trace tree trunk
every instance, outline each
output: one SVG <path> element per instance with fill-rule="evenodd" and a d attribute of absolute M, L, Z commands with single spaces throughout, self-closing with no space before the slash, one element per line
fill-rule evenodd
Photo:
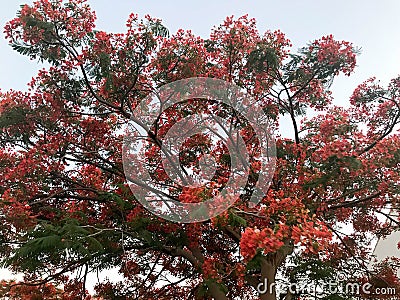
<path fill-rule="evenodd" d="M 260 294 L 260 299 L 263 300 L 276 300 L 275 277 L 277 268 L 276 267 L 274 263 L 274 260 L 270 261 L 265 258 L 264 257 L 261 261 L 261 276 L 263 285 L 264 293 Z M 264 285 L 267 284 L 266 286 Z"/>
<path fill-rule="evenodd" d="M 212 297 L 216 300 L 228 300 L 227 296 L 225 294 L 216 283 L 212 283 L 210 284 L 209 285 L 209 291 Z"/>

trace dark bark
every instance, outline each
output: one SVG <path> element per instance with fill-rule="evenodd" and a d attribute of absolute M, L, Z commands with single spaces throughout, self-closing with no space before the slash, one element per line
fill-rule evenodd
<path fill-rule="evenodd" d="M 264 290 L 266 290 L 265 293 L 260 294 L 260 299 L 263 300 L 276 300 L 275 278 L 277 267 L 275 264 L 275 260 L 271 260 L 264 258 L 261 261 L 261 276 L 263 280 L 262 281 Z"/>
<path fill-rule="evenodd" d="M 212 283 L 210 284 L 209 285 L 209 291 L 212 297 L 216 300 L 227 300 L 228 298 L 225 294 L 216 283 Z"/>

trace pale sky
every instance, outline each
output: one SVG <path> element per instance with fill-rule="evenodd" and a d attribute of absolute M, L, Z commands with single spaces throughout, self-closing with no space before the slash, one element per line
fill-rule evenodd
<path fill-rule="evenodd" d="M 345 104 L 353 89 L 365 79 L 374 76 L 386 83 L 400 73 L 400 20 L 399 16 L 400 8 L 400 1 L 396 0 L 377 1 L 373 0 L 343 0 L 329 1 L 307 0 L 287 0 L 283 1 L 269 0 L 242 1 L 238 0 L 228 1 L 205 0 L 201 1 L 167 1 L 89 0 L 90 4 L 97 14 L 97 28 L 106 31 L 120 32 L 125 30 L 125 23 L 131 11 L 143 16 L 147 14 L 161 18 L 172 34 L 179 28 L 191 29 L 194 33 L 203 37 L 207 37 L 212 27 L 221 23 L 225 17 L 230 15 L 239 16 L 247 13 L 258 20 L 258 28 L 260 32 L 270 29 L 279 29 L 284 32 L 294 45 L 293 51 L 312 40 L 331 33 L 338 39 L 349 41 L 362 48 L 362 53 L 358 58 L 357 69 L 351 77 L 341 77 L 336 80 L 333 86 L 333 90 L 337 103 Z M 13 51 L 4 40 L 4 34 L 1 34 L 0 43 L 0 89 L 5 90 L 10 88 L 23 89 L 28 81 L 36 74 L 37 64 Z M 31 1 L 13 1 L 9 0 L 0 2 L 0 23 L 3 27 L 5 22 L 14 17 L 19 5 Z"/>
<path fill-rule="evenodd" d="M 146 14 L 163 19 L 163 24 L 168 27 L 171 33 L 175 33 L 178 28 L 191 29 L 194 33 L 202 37 L 207 38 L 212 27 L 219 24 L 228 16 L 233 15 L 237 17 L 246 14 L 257 19 L 258 23 L 258 28 L 261 33 L 269 29 L 273 30 L 279 29 L 287 35 L 294 45 L 292 52 L 312 40 L 328 34 L 333 34 L 336 39 L 351 41 L 362 50 L 357 62 L 357 67 L 354 74 L 349 77 L 342 76 L 337 79 L 332 87 L 336 104 L 346 105 L 353 90 L 358 84 L 372 76 L 376 77 L 386 84 L 400 73 L 400 1 L 396 0 L 340 0 L 332 1 L 310 0 L 287 0 L 283 1 L 271 0 L 242 1 L 238 0 L 228 1 L 205 0 L 201 1 L 165 1 L 89 0 L 90 4 L 97 14 L 97 29 L 115 32 L 124 32 L 126 21 L 130 12 L 138 13 L 142 17 Z M 4 91 L 10 89 L 25 89 L 26 85 L 41 67 L 36 63 L 15 52 L 8 46 L 1 32 L 0 43 L 0 88 Z M 0 2 L 0 23 L 2 27 L 9 20 L 13 18 L 20 4 L 32 1 L 17 1 L 5 0 Z"/>

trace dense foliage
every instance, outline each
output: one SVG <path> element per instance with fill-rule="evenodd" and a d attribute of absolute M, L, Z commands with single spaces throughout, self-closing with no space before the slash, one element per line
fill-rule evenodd
<path fill-rule="evenodd" d="M 311 283 L 321 286 L 341 272 L 346 282 L 369 282 L 375 287 L 400 285 L 396 275 L 397 261 L 386 261 L 374 269 L 369 267 L 372 241 L 389 234 L 400 226 L 398 217 L 400 182 L 400 139 L 397 126 L 400 119 L 400 77 L 394 79 L 384 88 L 373 78 L 359 85 L 352 95 L 348 108 L 334 106 L 329 88 L 334 78 L 340 74 L 350 75 L 356 66 L 356 50 L 351 43 L 325 36 L 291 54 L 291 43 L 281 31 L 259 33 L 254 19 L 229 17 L 204 40 L 188 31 L 180 30 L 171 36 L 160 20 L 147 16 L 141 21 L 135 13 L 129 16 L 126 33 L 109 33 L 95 30 L 95 14 L 83 0 L 58 1 L 40 0 L 31 5 L 23 5 L 16 18 L 7 23 L 5 32 L 10 45 L 21 54 L 46 63 L 46 67 L 30 82 L 28 91 L 2 91 L 0 97 L 0 255 L 5 266 L 25 275 L 23 283 L 3 282 L 0 291 L 4 295 L 25 295 L 23 299 L 80 299 L 88 296 L 85 286 L 87 275 L 117 267 L 124 280 L 101 282 L 96 286 L 97 296 L 106 299 L 276 299 L 279 292 L 282 299 L 307 299 L 308 291 L 292 292 L 287 288 L 290 283 Z M 123 128 L 138 103 L 152 91 L 167 83 L 190 77 L 212 77 L 234 83 L 253 97 L 271 119 L 276 130 L 282 115 L 290 116 L 294 139 L 277 137 L 277 166 L 269 191 L 258 206 L 249 209 L 247 203 L 249 188 L 229 210 L 209 221 L 187 224 L 170 222 L 152 215 L 136 201 L 127 184 L 122 165 Z M 215 155 L 219 165 L 218 176 L 213 178 L 213 188 L 219 190 L 229 175 L 229 158 L 223 145 L 211 145 L 208 135 L 196 135 L 188 140 L 182 154 L 182 164 L 197 164 L 202 148 Z M 212 111 L 202 102 L 196 101 L 165 112 L 157 125 L 167 131 L 173 123 L 190 114 L 213 112 L 228 119 L 229 109 L 221 106 Z M 184 202 L 203 201 L 214 192 L 210 187 L 173 189 L 174 196 Z M 171 184 L 157 166 L 160 159 L 154 145 L 148 149 L 148 166 L 165 186 Z M 349 295 L 344 289 L 333 293 L 323 288 L 318 298 L 333 299 L 379 298 L 379 295 Z M 265 280 L 280 283 L 276 292 L 258 295 L 257 288 Z M 251 131 L 242 130 L 248 145 L 252 142 Z M 318 111 L 318 116 L 310 118 L 306 113 L 310 109 Z M 34 298 L 40 290 L 43 298 Z"/>

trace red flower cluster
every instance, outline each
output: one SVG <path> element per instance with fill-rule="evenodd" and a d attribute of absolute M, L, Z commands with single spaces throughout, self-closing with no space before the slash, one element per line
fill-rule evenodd
<path fill-rule="evenodd" d="M 241 253 L 245 260 L 250 260 L 257 254 L 257 250 L 261 250 L 265 254 L 276 251 L 285 244 L 279 239 L 279 235 L 275 235 L 272 229 L 268 228 L 265 228 L 261 230 L 257 228 L 246 228 L 242 236 L 240 243 Z"/>

